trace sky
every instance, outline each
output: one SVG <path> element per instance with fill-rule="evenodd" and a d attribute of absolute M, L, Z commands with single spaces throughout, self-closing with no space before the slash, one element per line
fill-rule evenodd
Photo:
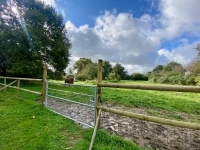
<path fill-rule="evenodd" d="M 200 41 L 200 0 L 44 0 L 47 4 L 51 4 L 56 9 L 58 13 L 62 14 L 64 18 L 65 26 L 68 32 L 67 36 L 70 40 L 72 44 L 70 51 L 72 55 L 70 63 L 67 69 L 73 65 L 75 61 L 82 57 L 91 58 L 93 62 L 97 62 L 98 59 L 107 60 L 113 65 L 119 63 L 131 74 L 136 72 L 145 73 L 152 70 L 158 65 L 165 65 L 172 61 L 180 63 L 184 66 L 194 59 L 196 55 L 194 48 Z"/>

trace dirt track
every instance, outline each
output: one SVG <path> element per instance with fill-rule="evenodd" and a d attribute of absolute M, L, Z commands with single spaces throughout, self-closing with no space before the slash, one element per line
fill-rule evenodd
<path fill-rule="evenodd" d="M 106 112 L 102 112 L 101 119 L 101 128 L 107 131 L 112 134 L 116 134 L 126 139 L 134 142 L 144 147 L 150 147 L 153 149 L 159 148 L 161 150 L 200 150 L 200 131 L 186 129 L 153 123 L 149 122 L 118 115 Z M 81 106 L 76 104 L 68 104 L 61 102 L 53 100 L 48 100 L 48 106 L 53 110 L 58 112 L 62 114 L 78 120 L 93 126 L 94 122 L 94 118 L 93 109 L 85 106 Z M 147 111 L 144 109 L 135 109 L 137 108 L 132 109 L 128 108 L 128 111 L 135 112 L 142 114 L 147 114 Z M 127 108 L 114 105 L 109 105 L 109 107 L 125 110 Z M 87 126 L 81 126 L 85 128 Z"/>

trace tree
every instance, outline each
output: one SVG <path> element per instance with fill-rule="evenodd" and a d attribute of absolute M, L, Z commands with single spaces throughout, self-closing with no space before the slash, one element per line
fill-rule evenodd
<path fill-rule="evenodd" d="M 160 65 L 159 65 L 155 67 L 152 72 L 155 72 L 153 73 L 157 72 L 161 72 L 163 70 L 164 66 Z"/>
<path fill-rule="evenodd" d="M 106 79 L 111 71 L 112 71 L 112 66 L 109 61 L 105 60 L 104 62 L 103 60 L 103 66 L 102 64 L 103 72 L 102 70 L 103 79 Z"/>
<path fill-rule="evenodd" d="M 165 66 L 159 65 L 152 70 L 154 71 L 152 71 L 150 76 L 149 77 L 149 81 L 152 82 L 162 83 L 179 84 L 184 84 L 184 81 L 185 71 L 182 65 L 176 62 L 171 62 L 169 63 Z"/>
<path fill-rule="evenodd" d="M 92 60 L 89 58 L 80 58 L 78 61 L 77 60 L 73 66 L 73 68 L 77 70 L 77 74 L 83 73 L 82 72 L 85 67 L 86 68 L 87 65 L 92 64 L 93 64 Z"/>
<path fill-rule="evenodd" d="M 62 16 L 57 13 L 53 7 L 44 4 L 39 1 L 31 0 L 16 0 L 16 2 L 11 1 L 5 5 L 0 5 L 5 9 L 0 9 L 2 15 L 0 17 L 0 70 L 0 74 L 5 76 L 10 75 L 22 77 L 42 77 L 42 73 L 43 63 L 47 63 L 54 73 L 62 75 L 69 62 L 70 55 L 69 50 L 71 48 L 71 44 L 66 36 L 67 32 L 64 24 Z"/>
<path fill-rule="evenodd" d="M 200 43 L 198 43 L 195 48 L 194 48 L 197 54 L 197 59 L 200 59 Z"/>
<path fill-rule="evenodd" d="M 93 64 L 89 64 L 83 69 L 82 74 L 86 76 L 86 79 L 91 80 L 92 80 L 96 78 L 97 78 L 98 67 L 97 64 L 91 63 Z"/>
<path fill-rule="evenodd" d="M 132 74 L 131 75 L 131 79 L 134 80 L 143 80 L 147 81 L 148 79 L 148 77 L 141 73 L 134 73 Z"/>
<path fill-rule="evenodd" d="M 166 65 L 163 69 L 162 73 L 178 74 L 179 74 L 183 75 L 185 72 L 185 71 L 183 67 L 180 63 L 174 62 L 170 62 L 170 63 Z"/>
<path fill-rule="evenodd" d="M 123 66 L 121 64 L 117 63 L 113 68 L 112 72 L 110 73 L 115 76 L 116 79 L 121 80 L 122 79 L 123 80 L 127 78 L 127 72 Z"/>

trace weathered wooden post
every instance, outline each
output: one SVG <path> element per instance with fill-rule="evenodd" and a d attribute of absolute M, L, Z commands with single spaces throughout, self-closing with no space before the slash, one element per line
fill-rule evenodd
<path fill-rule="evenodd" d="M 102 64 L 103 62 L 100 58 L 98 61 L 98 83 L 102 83 Z M 101 87 L 98 87 L 97 85 L 97 92 L 96 97 L 97 95 L 96 100 L 96 106 L 101 106 Z M 99 108 L 97 108 L 96 111 L 96 118 L 99 118 L 98 122 L 95 122 L 98 124 L 98 128 L 100 128 L 100 119 Z"/>
<path fill-rule="evenodd" d="M 47 66 L 48 65 L 44 64 L 43 77 L 43 83 L 42 96 L 42 104 L 43 106 L 46 98 L 46 85 L 47 71 Z"/>
<path fill-rule="evenodd" d="M 17 79 L 17 97 L 19 95 L 19 91 L 20 83 L 20 79 Z"/>
<path fill-rule="evenodd" d="M 4 86 L 6 86 L 6 78 L 4 78 Z M 6 88 L 3 90 L 6 91 Z"/>

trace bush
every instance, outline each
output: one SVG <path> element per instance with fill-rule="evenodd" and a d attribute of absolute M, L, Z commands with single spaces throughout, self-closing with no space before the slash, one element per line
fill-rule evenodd
<path fill-rule="evenodd" d="M 194 78 L 191 77 L 189 81 L 193 83 L 194 81 L 195 83 L 195 84 L 199 86 L 200 84 L 200 76 L 195 77 L 197 78 L 192 77 Z"/>
<path fill-rule="evenodd" d="M 87 76 L 83 74 L 79 74 L 75 76 L 76 80 L 82 81 L 86 81 L 87 77 Z"/>
<path fill-rule="evenodd" d="M 147 81 L 148 79 L 148 77 L 143 74 L 139 73 L 134 73 L 131 75 L 131 79 L 134 80 L 142 80 Z"/>

